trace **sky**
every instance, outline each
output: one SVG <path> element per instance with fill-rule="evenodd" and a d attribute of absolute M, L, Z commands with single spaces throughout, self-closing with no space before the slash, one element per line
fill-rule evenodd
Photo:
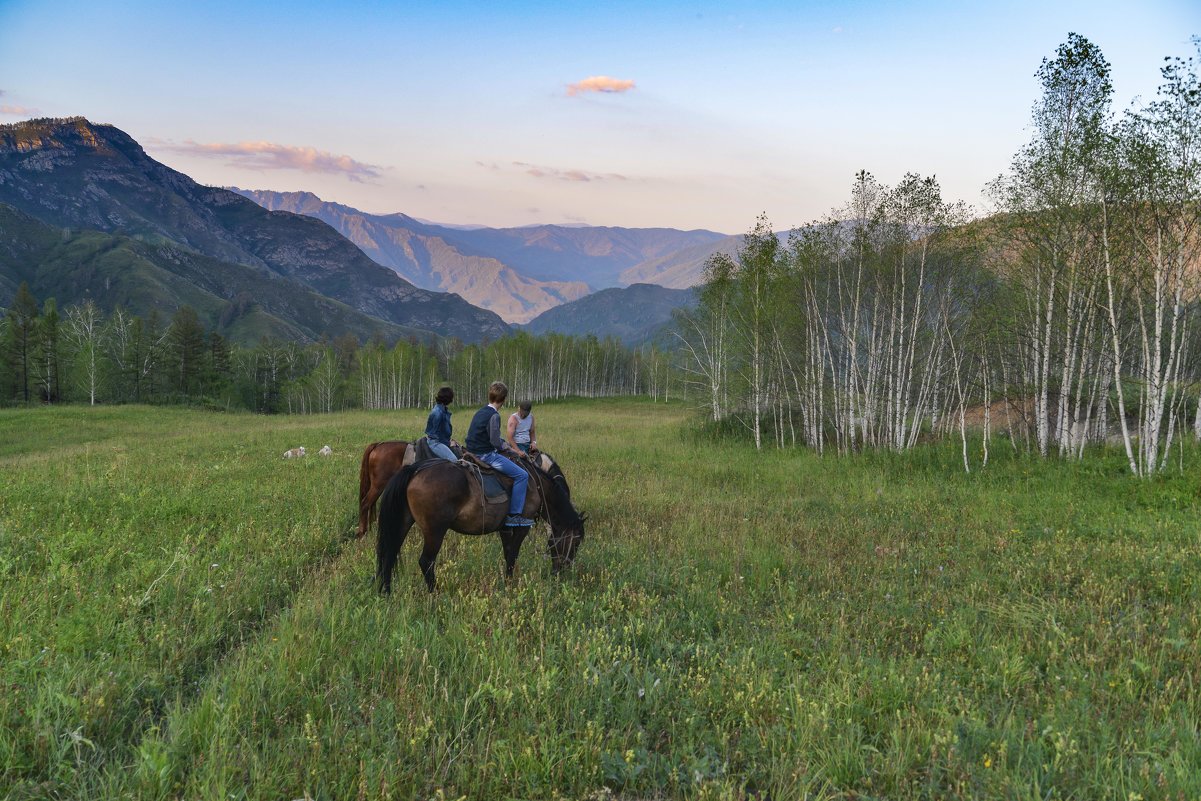
<path fill-rule="evenodd" d="M 0 124 L 36 116 L 83 116 L 129 132 L 155 158 L 207 185 L 308 192 L 372 213 L 402 213 L 439 222 L 501 226 L 553 223 L 746 231 L 763 212 L 779 231 L 820 218 L 847 201 L 854 173 L 864 168 L 889 185 L 908 172 L 938 176 L 945 199 L 966 201 L 986 214 L 985 183 L 1004 171 L 1024 141 L 1039 88 L 1033 73 L 1073 31 L 1098 44 L 1113 66 L 1116 109 L 1154 97 L 1164 56 L 1192 56 L 1191 36 L 1201 34 L 1201 3 L 1176 0 L 994 3 L 954 2 L 427 2 L 121 2 L 0 0 Z"/>

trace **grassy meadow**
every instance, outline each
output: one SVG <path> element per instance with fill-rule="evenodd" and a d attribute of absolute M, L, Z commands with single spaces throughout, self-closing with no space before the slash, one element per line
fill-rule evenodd
<path fill-rule="evenodd" d="M 0 410 L 0 798 L 275 799 L 1049 799 L 1201 799 L 1201 451 L 1185 449 L 1183 473 L 1143 482 L 1124 476 L 1122 455 L 1097 455 L 1082 464 L 1042 463 L 995 443 L 990 468 L 964 475 L 956 442 L 907 454 L 820 458 L 803 450 L 755 454 L 745 443 L 689 436 L 693 412 L 681 405 L 612 399 L 537 406 L 539 440 L 564 466 L 580 509 L 592 515 L 576 567 L 552 578 L 540 531 L 524 547 L 515 583 L 505 584 L 499 540 L 451 534 L 438 564 L 439 592 L 427 595 L 416 565 L 419 536 L 406 542 L 392 597 L 373 591 L 374 536 L 353 540 L 359 455 L 368 441 L 418 435 L 426 411 L 274 417 L 141 407 Z M 279 459 L 287 447 L 326 445 L 333 458 Z"/>

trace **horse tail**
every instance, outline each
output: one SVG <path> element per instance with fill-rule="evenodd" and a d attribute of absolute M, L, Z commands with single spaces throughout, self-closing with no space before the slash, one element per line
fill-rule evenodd
<path fill-rule="evenodd" d="M 381 592 L 389 592 L 392 576 L 399 552 L 412 522 L 408 520 L 407 488 L 411 479 L 415 473 L 415 465 L 409 465 L 396 474 L 388 483 L 379 500 L 377 552 L 377 583 Z"/>
<path fill-rule="evenodd" d="M 371 455 L 374 450 L 380 443 L 374 442 L 367 446 L 362 457 L 360 471 L 360 492 L 359 496 L 360 506 L 360 511 L 370 489 L 371 483 L 371 472 L 369 468 Z"/>

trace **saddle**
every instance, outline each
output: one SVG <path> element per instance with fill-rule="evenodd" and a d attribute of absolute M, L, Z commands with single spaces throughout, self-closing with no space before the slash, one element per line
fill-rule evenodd
<path fill-rule="evenodd" d="M 423 436 L 410 442 L 402 461 L 402 468 L 423 461 L 441 458 L 431 450 L 427 437 Z M 449 447 L 456 457 L 462 458 L 465 452 L 460 446 L 452 442 Z"/>
<path fill-rule="evenodd" d="M 487 503 L 497 505 L 508 504 L 512 480 L 468 451 L 463 450 L 458 464 L 467 471 L 472 481 L 478 476 Z M 524 469 L 528 469 L 518 463 Z"/>
<path fill-rule="evenodd" d="M 472 482 L 478 480 L 481 484 L 486 503 L 490 505 L 508 505 L 512 481 L 489 465 L 480 460 L 465 449 L 453 443 L 448 447 L 461 460 L 455 464 L 461 469 L 466 470 Z M 427 437 L 423 436 L 409 444 L 402 462 L 402 467 L 416 464 L 418 473 L 427 467 L 440 463 L 446 463 L 445 459 L 433 453 L 429 446 Z M 520 462 L 515 462 L 529 473 L 529 467 Z"/>

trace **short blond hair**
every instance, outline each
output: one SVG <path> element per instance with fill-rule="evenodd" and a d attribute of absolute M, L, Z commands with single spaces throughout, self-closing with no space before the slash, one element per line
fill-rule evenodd
<path fill-rule="evenodd" d="M 507 385 L 499 381 L 495 381 L 489 387 L 488 392 L 489 402 L 501 404 L 506 400 L 509 392 Z"/>

